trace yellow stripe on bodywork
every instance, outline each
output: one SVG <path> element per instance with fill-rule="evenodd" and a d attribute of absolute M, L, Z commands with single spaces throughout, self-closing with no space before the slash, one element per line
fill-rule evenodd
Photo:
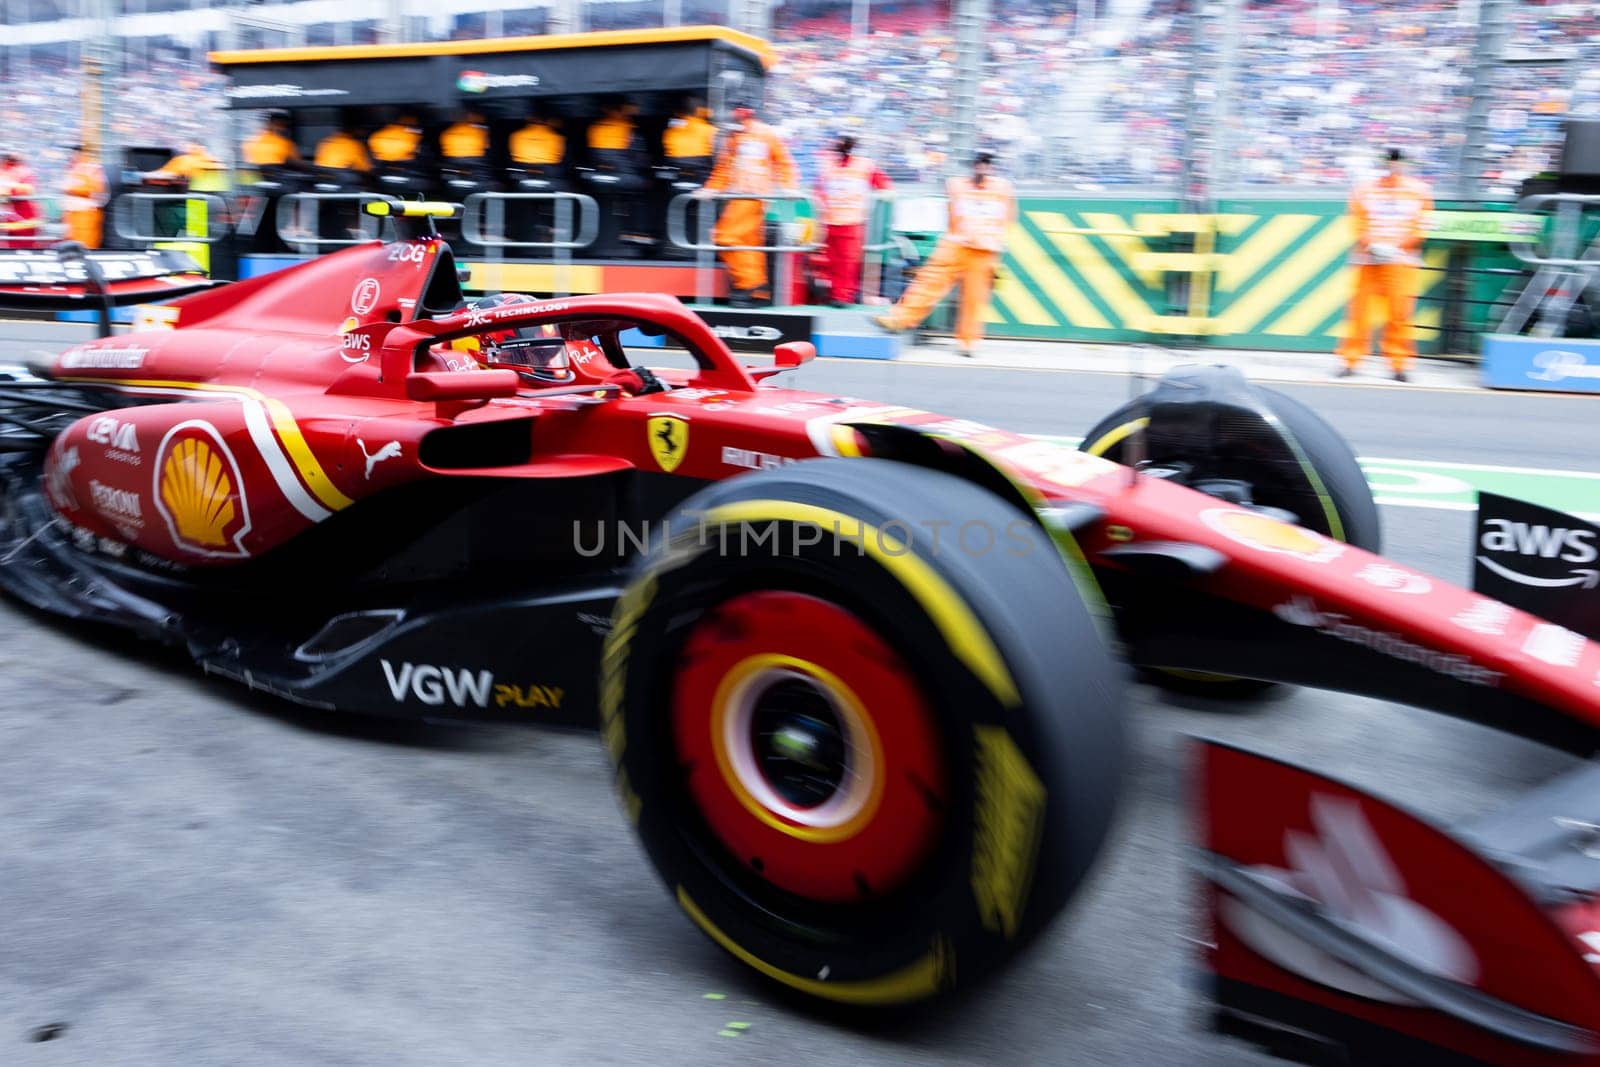
<path fill-rule="evenodd" d="M 847 425 L 837 425 L 831 428 L 831 437 L 835 448 L 840 456 L 858 458 L 862 455 L 857 440 L 857 431 Z"/>
<path fill-rule="evenodd" d="M 341 492 L 332 482 L 314 455 L 287 406 L 280 401 L 260 394 L 254 395 L 265 407 L 293 463 L 310 490 L 317 499 L 332 510 L 341 510 L 354 502 Z"/>
<path fill-rule="evenodd" d="M 934 950 L 902 970 L 874 979 L 832 982 L 793 974 L 761 959 L 737 943 L 717 926 L 698 906 L 683 887 L 679 886 L 675 894 L 679 905 L 712 940 L 743 963 L 770 978 L 809 995 L 841 1003 L 864 1005 L 883 1005 L 908 1003 L 927 998 L 938 992 L 947 967 L 940 953 Z"/>
<path fill-rule="evenodd" d="M 705 517 L 713 525 L 747 522 L 789 521 L 817 526 L 855 544 L 891 574 L 913 595 L 941 633 L 950 649 L 1006 707 L 1018 707 L 1021 701 L 1017 686 L 993 641 L 970 607 L 929 563 L 910 552 L 910 546 L 858 518 L 815 505 L 777 500 L 757 500 L 728 503 L 712 509 Z"/>
<path fill-rule="evenodd" d="M 84 382 L 138 388 L 186 390 L 202 394 L 220 394 L 236 396 L 259 403 L 266 412 L 292 463 L 307 487 L 319 502 L 331 510 L 342 510 L 354 502 L 334 485 L 311 450 L 287 405 L 248 387 L 169 380 L 112 379 L 84 376 L 63 376 L 58 380 Z"/>

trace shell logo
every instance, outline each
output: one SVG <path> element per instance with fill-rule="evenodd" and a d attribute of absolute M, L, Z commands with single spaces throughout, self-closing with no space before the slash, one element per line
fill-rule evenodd
<path fill-rule="evenodd" d="M 1209 527 L 1233 541 L 1262 551 L 1293 556 L 1311 562 L 1326 562 L 1339 556 L 1347 549 L 1347 545 L 1296 525 L 1285 523 L 1262 514 L 1229 508 L 1212 508 L 1202 512 L 1201 517 Z"/>
<path fill-rule="evenodd" d="M 162 440 L 155 466 L 154 499 L 175 544 L 185 551 L 215 557 L 244 557 L 249 554 L 242 542 L 251 527 L 247 503 L 237 463 L 213 424 L 193 419 L 173 427 Z"/>

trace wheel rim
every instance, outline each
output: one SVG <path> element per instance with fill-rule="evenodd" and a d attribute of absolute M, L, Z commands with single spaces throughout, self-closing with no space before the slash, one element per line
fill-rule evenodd
<path fill-rule="evenodd" d="M 742 867 L 784 891 L 819 901 L 844 902 L 882 895 L 905 883 L 932 847 L 943 824 L 944 768 L 935 719 L 909 667 L 861 618 L 834 603 L 796 592 L 764 591 L 737 595 L 695 621 L 684 644 L 672 697 L 672 729 L 689 796 L 711 835 Z"/>

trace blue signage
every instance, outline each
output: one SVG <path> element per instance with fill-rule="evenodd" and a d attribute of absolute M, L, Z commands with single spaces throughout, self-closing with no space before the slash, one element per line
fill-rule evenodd
<path fill-rule="evenodd" d="M 1566 338 L 1540 338 L 1506 335 L 1488 335 L 1484 337 L 1483 354 L 1484 384 L 1494 388 L 1590 393 L 1600 393 L 1600 340 L 1585 340 Z"/>

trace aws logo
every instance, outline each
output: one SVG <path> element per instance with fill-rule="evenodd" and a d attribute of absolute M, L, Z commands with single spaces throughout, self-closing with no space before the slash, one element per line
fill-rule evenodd
<path fill-rule="evenodd" d="M 242 541 L 252 527 L 239 466 L 214 426 L 207 422 L 192 420 L 174 426 L 162 440 L 155 465 L 154 499 L 175 544 L 181 549 L 201 555 L 220 557 L 244 557 L 249 554 Z"/>

